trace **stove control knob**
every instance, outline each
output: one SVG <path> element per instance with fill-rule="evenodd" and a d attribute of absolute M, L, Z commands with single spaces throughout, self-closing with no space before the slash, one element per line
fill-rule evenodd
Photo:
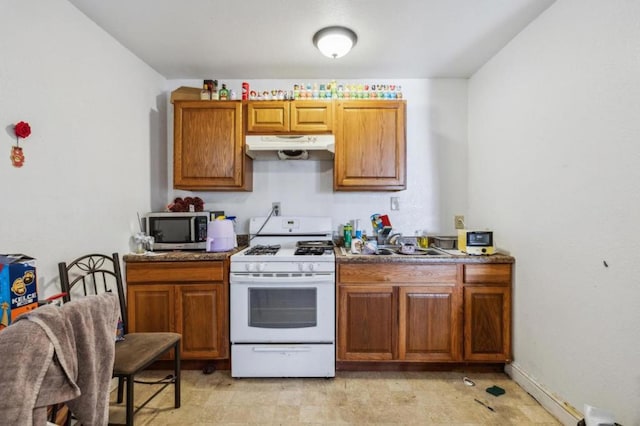
<path fill-rule="evenodd" d="M 247 263 L 246 265 L 245 263 L 245 268 L 247 272 L 251 272 L 252 267 L 251 269 L 252 264 L 251 263 Z"/>
<path fill-rule="evenodd" d="M 300 272 L 303 272 L 304 270 L 304 263 L 298 263 L 298 268 Z"/>
<path fill-rule="evenodd" d="M 260 272 L 264 271 L 266 269 L 266 265 L 265 263 L 261 263 L 257 265 L 257 270 Z"/>
<path fill-rule="evenodd" d="M 311 262 L 308 266 L 309 271 L 314 271 L 316 268 L 316 264 L 312 263 Z"/>

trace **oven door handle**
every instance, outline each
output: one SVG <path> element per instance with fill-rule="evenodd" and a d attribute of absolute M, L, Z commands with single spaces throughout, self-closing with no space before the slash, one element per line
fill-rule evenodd
<path fill-rule="evenodd" d="M 286 285 L 297 284 L 311 285 L 314 284 L 327 284 L 334 285 L 335 278 L 335 274 L 329 274 L 309 276 L 300 277 L 290 276 L 258 276 L 234 274 L 230 275 L 230 285 L 239 284 L 282 284 L 286 281 Z"/>
<path fill-rule="evenodd" d="M 254 347 L 252 351 L 256 352 L 308 352 L 312 351 L 310 347 L 283 347 L 279 346 L 281 347 Z"/>

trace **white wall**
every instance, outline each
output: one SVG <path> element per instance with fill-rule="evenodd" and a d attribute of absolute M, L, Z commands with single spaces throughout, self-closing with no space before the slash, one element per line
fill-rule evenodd
<path fill-rule="evenodd" d="M 514 304 L 514 365 L 551 393 L 582 411 L 584 403 L 612 410 L 620 424 L 640 425 L 640 245 L 638 219 L 640 208 L 640 23 L 640 1 L 558 0 L 469 80 L 469 220 L 474 224 L 494 228 L 498 245 L 508 248 L 517 259 Z"/>
<path fill-rule="evenodd" d="M 407 190 L 396 192 L 333 192 L 333 167 L 331 161 L 254 161 L 254 192 L 240 193 L 168 191 L 167 199 L 154 202 L 154 208 L 162 210 L 175 196 L 198 195 L 206 202 L 205 209 L 223 210 L 228 214 L 238 216 L 238 232 L 247 232 L 248 219 L 253 216 L 265 216 L 270 212 L 272 201 L 280 201 L 283 215 L 325 215 L 333 217 L 334 229 L 352 219 L 361 219 L 365 231 L 372 233 L 369 218 L 372 213 L 389 214 L 392 224 L 398 231 L 412 235 L 419 229 L 449 234 L 453 233 L 453 214 L 466 213 L 466 139 L 467 79 L 407 80 L 386 80 L 371 78 L 365 78 L 358 80 L 340 80 L 340 84 L 369 82 L 377 84 L 401 84 L 407 104 Z M 259 91 L 275 89 L 291 90 L 298 81 L 288 80 L 250 80 L 251 88 Z M 171 156 L 173 133 L 173 107 L 169 104 L 168 137 L 168 168 L 167 187 L 172 188 L 172 169 Z M 169 80 L 168 85 L 169 92 L 180 86 L 201 87 L 202 80 Z M 218 80 L 240 93 L 242 80 Z M 390 211 L 390 196 L 398 196 L 400 200 L 400 211 Z"/>
<path fill-rule="evenodd" d="M 163 78 L 100 29 L 66 0 L 14 0 L 0 2 L 0 114 L 2 131 L 0 139 L 0 253 L 24 253 L 37 258 L 38 287 L 41 293 L 49 295 L 59 291 L 57 280 L 57 263 L 91 251 L 127 253 L 129 249 L 128 240 L 136 225 L 136 211 L 144 212 L 150 209 L 151 178 L 150 159 L 159 144 L 166 146 L 166 103 Z M 20 121 L 30 122 L 32 135 L 21 143 L 27 160 L 22 168 L 13 168 L 9 156 L 14 141 L 13 125 Z"/>

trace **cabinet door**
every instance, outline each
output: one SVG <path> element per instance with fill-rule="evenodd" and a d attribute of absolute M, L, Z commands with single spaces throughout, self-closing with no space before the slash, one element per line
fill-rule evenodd
<path fill-rule="evenodd" d="M 339 101 L 336 106 L 336 118 L 335 135 L 336 139 L 334 169 L 334 190 L 372 190 L 406 190 L 406 146 L 405 101 L 359 101 Z"/>
<path fill-rule="evenodd" d="M 197 190 L 252 190 L 252 162 L 244 153 L 244 142 L 242 130 L 242 103 L 229 101 L 219 102 L 193 101 L 195 102 L 175 102 L 174 107 L 174 188 Z"/>
<path fill-rule="evenodd" d="M 464 359 L 470 361 L 496 361 L 509 362 L 511 358 L 511 289 L 507 286 L 479 286 L 471 285 L 464 287 Z"/>
<path fill-rule="evenodd" d="M 176 310 L 177 329 L 182 335 L 182 356 L 186 359 L 201 359 L 226 358 L 228 354 L 226 296 L 226 286 L 222 283 L 217 284 L 184 284 L 176 286 L 177 297 Z"/>
<path fill-rule="evenodd" d="M 437 361 L 442 362 L 462 360 L 461 352 L 462 339 L 461 330 L 461 293 L 458 286 L 413 286 L 399 288 L 399 359 L 411 361 Z"/>
<path fill-rule="evenodd" d="M 258 102 L 249 102 L 247 105 L 247 132 L 252 133 L 280 133 L 289 131 L 289 102 L 279 101 L 260 101 Z"/>
<path fill-rule="evenodd" d="M 397 305 L 392 286 L 339 286 L 338 317 L 338 360 L 346 361 L 355 360 L 382 361 L 396 359 L 396 346 L 397 338 L 396 327 Z"/>
<path fill-rule="evenodd" d="M 333 104 L 331 100 L 325 101 L 296 101 L 290 104 L 291 113 L 290 130 L 293 132 L 330 132 L 333 127 Z"/>
<path fill-rule="evenodd" d="M 175 331 L 173 286 L 169 285 L 155 284 L 128 284 L 127 289 L 127 298 L 128 332 L 171 332 Z"/>

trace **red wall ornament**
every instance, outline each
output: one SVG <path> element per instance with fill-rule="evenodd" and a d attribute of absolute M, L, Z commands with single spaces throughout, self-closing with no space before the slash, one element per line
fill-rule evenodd
<path fill-rule="evenodd" d="M 13 166 L 19 168 L 23 166 L 25 159 L 24 154 L 22 149 L 19 145 L 20 138 L 24 139 L 31 135 L 31 130 L 30 126 L 27 122 L 21 121 L 14 125 L 14 131 L 16 138 L 16 145 L 12 146 L 11 157 L 12 162 Z"/>

